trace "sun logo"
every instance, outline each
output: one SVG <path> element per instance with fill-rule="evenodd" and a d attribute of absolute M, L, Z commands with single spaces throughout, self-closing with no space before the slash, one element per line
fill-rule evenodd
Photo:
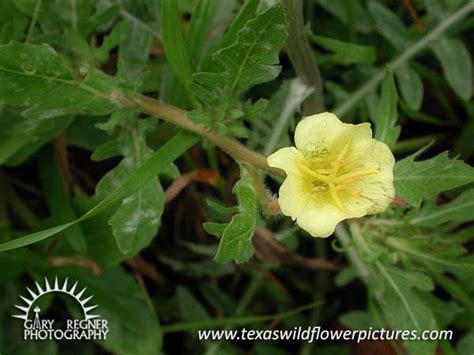
<path fill-rule="evenodd" d="M 29 292 L 29 298 L 19 295 L 26 305 L 27 306 L 15 305 L 16 308 L 23 312 L 23 314 L 19 314 L 13 315 L 13 317 L 27 321 L 32 305 L 42 296 L 49 293 L 62 293 L 73 297 L 79 304 L 82 308 L 84 319 L 88 320 L 100 317 L 99 315 L 96 315 L 89 313 L 98 306 L 96 305 L 86 305 L 94 296 L 90 296 L 84 299 L 87 287 L 84 288 L 76 293 L 76 290 L 78 283 L 76 282 L 68 289 L 68 279 L 66 278 L 63 284 L 59 285 L 58 279 L 55 277 L 53 286 L 51 286 L 46 277 L 45 280 L 44 278 L 45 283 L 42 288 L 38 282 L 35 282 L 36 288 L 36 293 L 27 287 L 27 291 Z M 39 308 L 33 310 L 36 314 L 35 318 L 38 318 Z"/>
<path fill-rule="evenodd" d="M 52 285 L 45 277 L 43 286 L 35 281 L 36 289 L 35 291 L 27 287 L 28 296 L 19 296 L 24 303 L 13 306 L 23 313 L 11 315 L 14 317 L 23 320 L 23 332 L 25 340 L 43 340 L 48 339 L 63 340 L 105 340 L 108 332 L 108 322 L 99 315 L 91 312 L 99 306 L 89 304 L 89 301 L 94 297 L 86 295 L 87 286 L 77 292 L 78 286 L 77 282 L 69 287 L 67 277 L 61 286 L 56 277 Z M 68 295 L 77 301 L 82 310 L 83 315 L 82 319 L 67 319 L 63 322 L 56 324 L 54 319 L 43 319 L 40 317 L 41 309 L 34 304 L 40 297 L 50 293 L 62 293 Z"/>

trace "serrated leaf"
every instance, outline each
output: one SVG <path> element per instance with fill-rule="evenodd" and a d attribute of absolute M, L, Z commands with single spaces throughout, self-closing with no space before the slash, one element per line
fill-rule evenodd
<path fill-rule="evenodd" d="M 212 212 L 216 215 L 221 218 L 230 218 L 230 215 L 238 212 L 238 208 L 235 206 L 229 207 L 223 206 L 219 203 L 211 199 L 206 199 L 206 203 L 211 211 Z"/>
<path fill-rule="evenodd" d="M 202 102 L 211 105 L 221 101 L 226 102 L 235 100 L 241 92 L 254 85 L 273 80 L 280 72 L 280 67 L 275 65 L 279 63 L 278 54 L 287 36 L 285 15 L 281 5 L 276 5 L 257 15 L 238 32 L 236 42 L 228 46 L 217 50 L 210 55 L 212 59 L 202 72 L 194 73 L 191 89 Z"/>
<path fill-rule="evenodd" d="M 207 222 L 202 224 L 205 231 L 209 234 L 213 235 L 217 237 L 221 237 L 224 232 L 224 231 L 227 226 L 227 224 L 223 223 L 217 223 Z"/>
<path fill-rule="evenodd" d="M 115 82 L 110 78 L 96 71 L 89 71 L 84 80 L 75 77 L 72 70 L 59 54 L 55 52 L 53 48 L 46 44 L 41 45 L 23 44 L 14 42 L 0 47 L 0 101 L 11 106 L 29 107 L 23 114 L 27 117 L 34 118 L 39 120 L 74 113 L 87 113 L 93 115 L 102 115 L 113 111 L 116 106 L 109 100 L 110 94 L 116 87 Z"/>
<path fill-rule="evenodd" d="M 225 229 L 221 238 L 217 252 L 214 260 L 223 263 L 233 260 L 238 263 L 246 262 L 253 254 L 254 250 L 252 240 L 253 233 L 256 225 L 257 205 L 257 197 L 252 185 L 249 177 L 244 177 L 238 181 L 234 187 L 234 192 L 237 195 L 239 203 L 238 207 L 239 213 L 235 215 Z"/>
<path fill-rule="evenodd" d="M 120 154 L 120 146 L 117 141 L 113 140 L 105 143 L 96 148 L 91 156 L 91 160 L 96 161 L 100 161 L 108 159 L 119 156 Z"/>
<path fill-rule="evenodd" d="M 370 2 L 368 6 L 369 11 L 376 24 L 378 29 L 384 37 L 396 47 L 396 48 L 401 49 L 405 47 L 409 44 L 408 32 L 406 27 L 397 15 L 396 15 L 389 9 L 382 4 L 378 2 Z"/>
<path fill-rule="evenodd" d="M 400 133 L 400 126 L 395 126 L 397 119 L 397 110 L 398 96 L 392 72 L 387 70 L 381 89 L 381 94 L 377 104 L 375 116 L 372 120 L 375 124 L 375 138 L 380 141 L 385 142 L 389 147 L 393 146 L 396 142 Z"/>
<path fill-rule="evenodd" d="M 422 104 L 423 96 L 423 84 L 420 75 L 415 71 L 407 65 L 403 65 L 396 71 L 396 75 L 401 94 L 404 100 L 412 110 L 417 111 L 419 110 Z"/>
<path fill-rule="evenodd" d="M 461 223 L 474 220 L 474 188 L 461 194 L 452 202 L 438 206 L 433 203 L 427 203 L 419 210 L 410 211 L 407 217 L 408 222 L 414 225 L 431 226 L 438 225 L 449 221 Z"/>
<path fill-rule="evenodd" d="M 237 40 L 239 31 L 247 24 L 247 22 L 253 18 L 256 12 L 260 2 L 260 0 L 246 0 L 236 16 L 227 29 L 218 45 L 221 49 L 233 45 Z"/>
<path fill-rule="evenodd" d="M 401 160 L 396 163 L 394 169 L 394 180 L 397 196 L 414 206 L 419 206 L 423 198 L 434 196 L 444 191 L 467 184 L 474 181 L 474 168 L 459 160 L 448 158 L 448 153 L 444 152 L 431 159 L 422 161 L 415 161 L 416 155 L 412 155 Z"/>
<path fill-rule="evenodd" d="M 460 41 L 456 39 L 451 39 L 443 37 L 437 40 L 432 47 L 435 54 L 441 65 L 447 81 L 457 95 L 464 100 L 469 100 L 472 95 L 472 88 L 473 84 L 472 77 L 472 63 L 470 53 L 464 44 Z"/>

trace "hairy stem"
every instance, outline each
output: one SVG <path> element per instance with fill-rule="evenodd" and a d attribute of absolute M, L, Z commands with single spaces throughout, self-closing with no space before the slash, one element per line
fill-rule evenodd
<path fill-rule="evenodd" d="M 187 117 L 186 112 L 178 108 L 166 104 L 154 99 L 141 95 L 137 95 L 131 100 L 121 96 L 115 96 L 114 99 L 120 102 L 121 105 L 136 108 L 143 112 L 147 113 L 153 116 L 157 116 L 164 120 L 195 134 L 210 141 L 227 153 L 237 161 L 244 164 L 248 164 L 257 168 L 265 170 L 273 174 L 281 176 L 286 176 L 282 170 L 270 167 L 267 163 L 266 157 L 248 148 L 238 141 L 229 137 L 222 136 L 209 128 L 196 124 Z"/>
<path fill-rule="evenodd" d="M 389 63 L 387 65 L 394 71 L 418 54 L 433 42 L 437 38 L 441 35 L 452 25 L 466 16 L 472 11 L 474 10 L 474 1 L 470 1 L 450 16 L 443 20 L 436 28 L 409 47 L 404 50 L 400 55 Z M 367 82 L 355 92 L 342 104 L 333 110 L 337 116 L 343 116 L 348 112 L 362 99 L 376 87 L 383 80 L 385 71 L 383 68 Z"/>

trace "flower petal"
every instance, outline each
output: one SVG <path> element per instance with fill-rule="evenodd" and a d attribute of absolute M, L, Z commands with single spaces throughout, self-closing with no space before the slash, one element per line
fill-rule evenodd
<path fill-rule="evenodd" d="M 395 196 L 395 191 L 393 181 L 393 169 L 395 162 L 394 156 L 387 145 L 381 142 L 371 139 L 372 140 L 362 141 L 355 145 L 354 149 L 351 153 L 351 160 L 362 163 L 367 167 L 379 170 L 379 173 L 364 178 L 358 181 L 354 182 L 354 187 L 361 191 L 359 198 L 354 200 L 352 205 L 359 205 L 358 209 L 364 207 L 369 214 L 379 213 L 386 209 Z"/>
<path fill-rule="evenodd" d="M 306 156 L 323 152 L 329 152 L 334 150 L 333 148 L 341 145 L 344 141 L 356 142 L 360 140 L 372 139 L 372 133 L 369 123 L 365 123 L 356 125 L 342 123 L 333 113 L 325 112 L 315 115 L 309 116 L 300 121 L 297 126 L 295 132 L 295 143 L 297 148 Z"/>
<path fill-rule="evenodd" d="M 297 223 L 301 228 L 305 230 L 314 237 L 320 237 L 325 238 L 330 236 L 334 231 L 337 224 L 341 221 L 351 217 L 342 211 L 335 206 L 330 204 L 313 204 L 304 208 L 298 216 Z"/>
<path fill-rule="evenodd" d="M 303 158 L 302 154 L 294 147 L 286 147 L 280 149 L 274 153 L 267 157 L 267 162 L 269 166 L 282 169 L 288 174 L 290 172 L 298 172 L 297 161 Z"/>
<path fill-rule="evenodd" d="M 293 174 L 289 173 L 280 188 L 278 200 L 281 210 L 284 215 L 289 216 L 294 220 L 295 220 L 305 207 L 309 196 L 305 188 L 305 183 L 300 175 Z"/>

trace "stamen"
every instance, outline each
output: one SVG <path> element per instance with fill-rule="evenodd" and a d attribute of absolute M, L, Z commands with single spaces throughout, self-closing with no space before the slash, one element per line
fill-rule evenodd
<path fill-rule="evenodd" d="M 332 179 L 331 179 L 327 176 L 320 174 L 310 169 L 303 164 L 301 163 L 300 162 L 299 166 L 303 171 L 312 176 L 320 180 L 321 181 L 328 183 L 332 182 Z"/>
<path fill-rule="evenodd" d="M 336 159 L 336 161 L 342 161 L 345 157 L 351 145 L 351 140 L 347 140 L 349 141 L 346 141 L 341 150 Z"/>
<path fill-rule="evenodd" d="M 330 194 L 336 205 L 341 211 L 345 212 L 345 210 L 344 208 L 337 192 L 336 185 L 335 187 L 334 183 L 329 183 L 329 188 Z"/>
<path fill-rule="evenodd" d="M 351 140 L 347 140 L 344 144 L 342 148 L 337 156 L 335 160 L 333 160 L 332 164 L 334 167 L 334 174 L 337 174 L 342 164 L 341 164 L 346 156 L 348 152 L 351 145 Z"/>

